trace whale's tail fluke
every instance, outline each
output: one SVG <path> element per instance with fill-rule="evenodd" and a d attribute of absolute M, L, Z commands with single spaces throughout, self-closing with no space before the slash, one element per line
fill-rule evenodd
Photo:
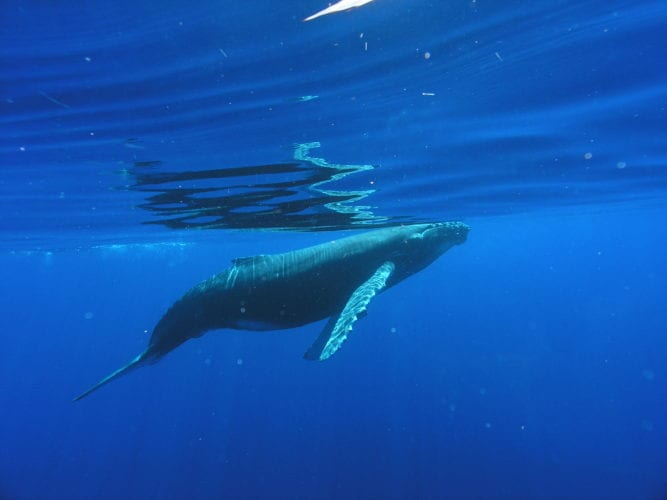
<path fill-rule="evenodd" d="M 93 386 L 78 396 L 73 399 L 73 401 L 78 401 L 103 386 L 115 379 L 135 369 L 146 361 L 147 351 L 140 354 L 127 364 L 113 372 Z"/>

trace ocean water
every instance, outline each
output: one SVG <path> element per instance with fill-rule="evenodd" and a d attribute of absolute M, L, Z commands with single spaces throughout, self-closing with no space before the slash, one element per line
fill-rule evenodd
<path fill-rule="evenodd" d="M 667 499 L 667 63 L 667 4 L 657 1 L 452 1 L 376 0 L 357 9 L 302 22 L 327 2 L 228 2 L 31 2 L 6 0 L 0 15 L 0 499 L 456 499 L 460 498 L 555 499 Z M 226 268 L 234 257 L 293 250 L 380 226 L 457 219 L 472 227 L 467 242 L 452 249 L 426 269 L 374 299 L 338 354 L 319 364 L 301 359 L 324 323 L 278 332 L 214 331 L 182 345 L 158 363 L 136 370 L 76 404 L 72 398 L 143 350 L 160 315 L 192 285 Z"/>

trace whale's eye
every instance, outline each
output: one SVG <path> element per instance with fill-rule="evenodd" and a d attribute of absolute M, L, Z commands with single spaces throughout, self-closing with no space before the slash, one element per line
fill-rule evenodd
<path fill-rule="evenodd" d="M 421 234 L 421 238 L 427 237 L 433 235 L 435 235 L 437 231 L 437 227 L 435 225 L 431 225 L 425 229 Z"/>

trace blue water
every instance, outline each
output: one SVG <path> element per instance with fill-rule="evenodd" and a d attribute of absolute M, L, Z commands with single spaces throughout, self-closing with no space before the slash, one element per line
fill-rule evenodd
<path fill-rule="evenodd" d="M 667 258 L 667 64 L 667 4 L 657 1 L 571 1 L 441 2 L 377 0 L 356 10 L 301 22 L 327 4 L 316 0 L 293 2 L 26 2 L 6 0 L 0 12 L 0 499 L 434 498 L 657 499 L 667 497 Z M 323 324 L 275 333 L 213 332 L 184 344 L 160 362 L 132 373 L 76 404 L 71 398 L 142 351 L 157 320 L 189 287 L 226 267 L 234 257 L 295 249 L 374 227 L 425 220 L 461 220 L 472 226 L 469 238 L 422 272 L 374 299 L 341 350 L 323 364 L 301 359 Z"/>

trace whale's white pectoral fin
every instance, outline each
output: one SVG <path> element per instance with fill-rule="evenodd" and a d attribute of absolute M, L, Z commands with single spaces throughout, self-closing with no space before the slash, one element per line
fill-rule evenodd
<path fill-rule="evenodd" d="M 340 314 L 336 316 L 332 316 L 321 333 L 313 344 L 304 355 L 304 358 L 311 360 L 325 360 L 335 353 L 346 339 L 354 323 L 359 317 L 364 315 L 368 304 L 375 295 L 384 288 L 395 267 L 393 263 L 388 261 L 381 265 L 371 277 L 353 292 Z"/>
<path fill-rule="evenodd" d="M 304 21 L 309 21 L 325 15 L 343 11 L 347 10 L 364 5 L 374 0 L 341 0 L 335 3 L 324 9 L 304 19 Z"/>

